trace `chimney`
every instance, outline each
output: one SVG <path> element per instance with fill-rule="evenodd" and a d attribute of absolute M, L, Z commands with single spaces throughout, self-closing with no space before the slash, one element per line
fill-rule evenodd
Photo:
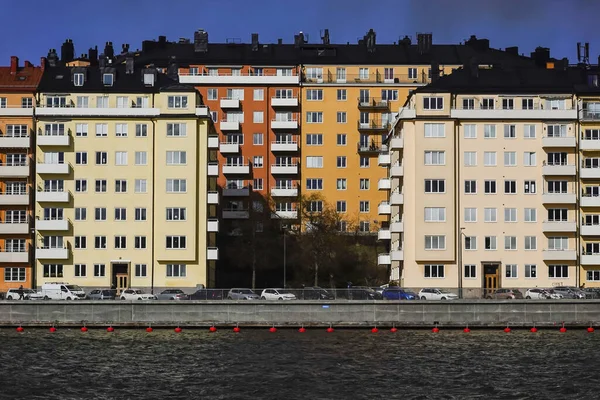
<path fill-rule="evenodd" d="M 110 42 L 106 42 L 104 50 L 104 53 L 105 57 L 110 58 L 112 59 L 114 56 L 114 52 L 113 43 L 109 41 Z"/>
<path fill-rule="evenodd" d="M 279 45 L 283 44 L 283 40 L 282 38 L 278 38 L 277 43 Z"/>
<path fill-rule="evenodd" d="M 519 55 L 519 51 L 518 46 L 511 46 L 513 47 L 509 47 L 505 48 L 505 52 L 509 54 L 516 55 L 518 56 Z"/>
<path fill-rule="evenodd" d="M 410 37 L 406 35 L 397 43 L 406 46 L 410 46 L 412 43 L 412 41 Z"/>
<path fill-rule="evenodd" d="M 10 74 L 14 74 L 13 75 L 17 73 L 19 62 L 19 60 L 17 56 L 11 56 L 10 67 Z"/>
<path fill-rule="evenodd" d="M 326 29 L 324 30 L 324 34 L 322 38 L 323 44 L 328 45 L 330 44 L 330 40 L 329 31 L 330 30 Z"/>
<path fill-rule="evenodd" d="M 24 63 L 24 67 L 29 68 L 33 67 L 33 64 L 29 61 L 25 61 Z"/>
<path fill-rule="evenodd" d="M 427 54 L 430 52 L 432 45 L 432 34 L 430 33 L 417 33 L 417 42 L 418 50 L 420 54 Z"/>
<path fill-rule="evenodd" d="M 375 31 L 371 28 L 364 38 L 364 41 L 366 45 L 368 53 L 369 52 L 374 52 L 376 48 L 376 35 Z"/>
<path fill-rule="evenodd" d="M 129 52 L 129 49 L 130 45 L 126 43 L 124 44 L 122 44 L 122 50 L 121 54 L 125 54 Z"/>
<path fill-rule="evenodd" d="M 258 33 L 252 33 L 251 36 L 251 50 L 254 51 L 258 51 L 259 45 Z"/>
<path fill-rule="evenodd" d="M 73 41 L 70 39 L 66 39 L 66 41 L 62 44 L 61 49 L 61 61 L 64 65 L 65 64 L 73 60 L 75 56 L 75 53 Z"/>
<path fill-rule="evenodd" d="M 200 29 L 194 33 L 194 46 L 195 52 L 204 52 L 204 53 L 208 52 L 208 32 L 207 32 L 202 29 Z"/>
<path fill-rule="evenodd" d="M 170 78 L 174 80 L 178 80 L 179 79 L 178 72 L 178 65 L 176 61 L 176 57 L 175 56 L 171 56 L 169 60 L 169 63 L 167 68 L 166 75 Z"/>
<path fill-rule="evenodd" d="M 58 63 L 58 56 L 56 52 L 56 49 L 50 49 L 47 56 L 48 64 L 49 67 L 56 67 Z"/>
<path fill-rule="evenodd" d="M 96 65 L 98 58 L 98 49 L 96 45 L 94 48 L 89 48 L 88 53 L 88 58 L 90 62 L 90 65 Z"/>
<path fill-rule="evenodd" d="M 125 60 L 125 71 L 127 75 L 135 73 L 134 72 L 134 59 L 132 55 L 131 54 L 127 54 Z"/>
<path fill-rule="evenodd" d="M 548 48 L 541 47 L 537 47 L 534 52 L 531 53 L 531 56 L 538 67 L 545 67 L 547 62 L 550 60 L 550 49 Z"/>
<path fill-rule="evenodd" d="M 432 59 L 431 64 L 431 83 L 432 83 L 436 82 L 439 78 L 440 74 L 440 69 L 439 64 L 437 60 Z"/>
<path fill-rule="evenodd" d="M 46 63 L 47 65 L 47 58 L 45 57 L 41 57 L 40 60 L 41 70 L 44 71 L 47 66 Z"/>
<path fill-rule="evenodd" d="M 161 35 L 158 39 L 159 47 L 160 48 L 165 48 L 166 46 L 167 41 L 166 40 L 166 36 Z"/>

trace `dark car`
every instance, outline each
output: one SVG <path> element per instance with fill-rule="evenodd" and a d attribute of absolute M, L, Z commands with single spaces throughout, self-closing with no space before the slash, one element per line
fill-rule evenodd
<path fill-rule="evenodd" d="M 600 299 L 600 288 L 584 288 L 583 291 L 585 293 L 586 299 Z"/>
<path fill-rule="evenodd" d="M 415 300 L 419 297 L 416 293 L 408 291 L 399 287 L 389 287 L 384 290 L 382 296 L 384 300 Z"/>
<path fill-rule="evenodd" d="M 209 289 L 203 288 L 198 290 L 192 294 L 188 296 L 189 300 L 224 300 L 223 290 L 219 289 Z"/>
<path fill-rule="evenodd" d="M 117 296 L 117 291 L 113 289 L 103 289 L 105 290 L 95 289 L 97 290 L 93 290 L 86 296 L 90 300 L 115 300 Z"/>
<path fill-rule="evenodd" d="M 378 293 L 372 289 L 368 287 L 351 287 L 344 290 L 338 290 L 337 292 L 338 298 L 344 298 L 350 300 L 381 300 L 382 298 L 381 294 Z"/>
<path fill-rule="evenodd" d="M 322 288 L 318 287 L 305 287 L 299 294 L 298 292 L 297 298 L 307 300 L 334 300 L 336 296 L 334 296 L 326 290 Z"/>

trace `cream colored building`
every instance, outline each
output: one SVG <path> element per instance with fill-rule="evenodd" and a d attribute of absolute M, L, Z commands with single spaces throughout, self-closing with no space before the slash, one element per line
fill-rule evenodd
<path fill-rule="evenodd" d="M 519 288 L 564 286 L 598 286 L 600 279 L 600 227 L 598 203 L 600 182 L 598 121 L 600 117 L 599 97 L 585 100 L 573 94 L 585 79 L 579 69 L 531 69 L 481 69 L 475 65 L 460 70 L 414 92 L 401 109 L 387 140 L 391 150 L 389 210 L 379 210 L 390 213 L 390 229 L 382 233 L 389 238 L 390 252 L 379 255 L 379 264 L 390 266 L 391 279 L 400 281 L 403 286 L 417 288 L 427 287 L 464 288 L 465 295 L 503 287 Z"/>
<path fill-rule="evenodd" d="M 35 213 L 37 284 L 56 281 L 67 282 L 85 287 L 145 288 L 156 292 L 164 287 L 193 288 L 199 285 L 214 286 L 214 268 L 219 252 L 215 245 L 218 222 L 215 217 L 218 200 L 215 165 L 209 166 L 209 161 L 216 161 L 216 136 L 209 113 L 195 89 L 178 85 L 177 81 L 151 68 L 134 70 L 132 64 L 115 66 L 101 59 L 100 67 L 48 67 L 40 84 L 36 112 L 36 200 Z"/>

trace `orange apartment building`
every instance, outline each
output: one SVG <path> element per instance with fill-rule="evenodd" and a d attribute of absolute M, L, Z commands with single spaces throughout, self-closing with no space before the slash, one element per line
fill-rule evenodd
<path fill-rule="evenodd" d="M 33 217 L 33 178 L 32 169 L 34 165 L 32 136 L 35 129 L 33 115 L 34 95 L 43 72 L 43 68 L 34 66 L 28 61 L 20 67 L 18 57 L 12 56 L 8 67 L 0 67 L 0 277 L 0 292 L 22 285 L 30 289 L 34 283 L 32 237 Z"/>

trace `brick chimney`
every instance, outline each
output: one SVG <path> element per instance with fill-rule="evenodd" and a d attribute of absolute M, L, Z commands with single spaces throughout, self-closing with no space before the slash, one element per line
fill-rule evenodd
<path fill-rule="evenodd" d="M 11 56 L 10 69 L 10 73 L 14 75 L 17 72 L 19 60 L 17 56 Z"/>

